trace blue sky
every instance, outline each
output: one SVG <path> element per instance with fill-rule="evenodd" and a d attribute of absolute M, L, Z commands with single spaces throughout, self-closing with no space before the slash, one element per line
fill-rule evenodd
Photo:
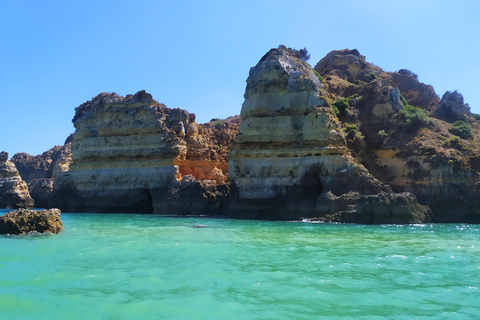
<path fill-rule="evenodd" d="M 170 108 L 181 108 L 196 114 L 199 123 L 240 113 L 248 72 L 268 50 L 281 44 L 299 49 L 306 47 L 311 55 L 310 64 L 314 65 L 332 49 L 356 48 L 372 63 L 390 72 L 405 68 L 417 73 L 420 81 L 433 85 L 440 97 L 446 91 L 459 90 L 474 113 L 480 113 L 479 85 L 477 78 L 480 74 L 480 18 L 480 1 L 405 0 L 271 1 L 219 1 L 145 1 L 88 1 L 37 1 L 19 0 L 0 2 L 0 149 L 10 153 L 25 152 L 35 155 L 63 142 L 74 129 L 71 122 L 75 107 L 104 91 L 125 95 L 144 89 Z"/>

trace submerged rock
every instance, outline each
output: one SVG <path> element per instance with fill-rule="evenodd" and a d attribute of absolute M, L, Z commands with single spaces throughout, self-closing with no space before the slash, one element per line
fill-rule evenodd
<path fill-rule="evenodd" d="M 0 234 L 12 234 L 16 235 L 21 234 L 26 234 L 30 232 L 45 233 L 53 233 L 58 234 L 59 232 L 64 230 L 60 217 L 61 213 L 59 209 L 52 209 L 39 211 L 35 210 L 20 209 L 8 213 L 0 217 Z"/>

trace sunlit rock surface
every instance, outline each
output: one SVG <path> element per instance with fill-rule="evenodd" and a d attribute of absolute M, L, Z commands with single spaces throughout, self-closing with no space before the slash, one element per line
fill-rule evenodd
<path fill-rule="evenodd" d="M 271 49 L 250 72 L 241 113 L 242 120 L 237 138 L 230 153 L 229 174 L 233 191 L 229 205 L 233 215 L 246 218 L 281 219 L 315 218 L 320 220 L 365 223 L 409 223 L 429 221 L 430 213 L 429 208 L 419 205 L 412 194 L 392 194 L 390 188 L 371 176 L 363 166 L 356 163 L 347 150 L 346 142 L 336 118 L 322 95 L 322 84 L 310 65 L 294 56 L 287 49 Z M 354 67 L 348 67 L 349 72 L 356 72 Z"/>
<path fill-rule="evenodd" d="M 8 153 L 4 152 L 0 152 L 0 208 L 33 208 L 34 202 L 29 193 L 28 186 L 22 179 L 14 163 L 8 160 Z"/>
<path fill-rule="evenodd" d="M 64 211 L 97 212 L 130 212 L 176 214 L 201 214 L 214 212 L 220 205 L 218 198 L 228 191 L 226 162 L 222 157 L 221 152 L 211 146 L 214 138 L 205 136 L 210 129 L 207 125 L 199 126 L 195 121 L 195 115 L 180 109 L 171 109 L 153 99 L 151 95 L 143 91 L 123 97 L 113 93 L 102 93 L 77 108 L 73 122 L 76 129 L 71 146 L 73 162 L 67 172 L 59 173 L 55 180 L 55 187 L 50 205 L 58 207 Z M 218 126 L 228 126 L 228 122 L 222 121 Z M 216 139 L 215 144 L 222 144 Z"/>
<path fill-rule="evenodd" d="M 64 230 L 60 217 L 61 213 L 59 209 L 52 208 L 54 209 L 42 210 L 33 210 L 21 209 L 7 213 L 0 217 L 0 234 L 8 234 L 15 235 L 31 233 L 33 232 L 38 233 L 52 233 L 57 234 Z"/>

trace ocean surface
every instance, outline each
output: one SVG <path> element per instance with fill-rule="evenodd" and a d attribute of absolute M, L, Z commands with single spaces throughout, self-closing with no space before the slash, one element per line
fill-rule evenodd
<path fill-rule="evenodd" d="M 57 235 L 0 236 L 0 319 L 480 319 L 480 225 L 443 224 L 374 226 L 231 220 L 195 217 L 181 218 L 147 215 L 62 213 L 65 231 Z"/>

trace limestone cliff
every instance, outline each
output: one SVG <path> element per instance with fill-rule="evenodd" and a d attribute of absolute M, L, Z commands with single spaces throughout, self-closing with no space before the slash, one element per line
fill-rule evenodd
<path fill-rule="evenodd" d="M 448 92 L 440 99 L 431 86 L 421 83 L 413 72 L 403 69 L 396 72 L 387 72 L 365 61 L 365 57 L 356 50 L 337 50 L 330 53 L 314 67 L 324 78 L 324 95 L 329 98 L 329 105 L 336 107 L 336 114 L 347 136 L 347 145 L 354 155 L 376 178 L 390 185 L 395 192 L 412 192 L 421 203 L 429 205 L 433 211 L 433 222 L 480 222 L 479 174 L 480 168 L 478 139 L 480 138 L 480 126 L 458 92 Z"/>
<path fill-rule="evenodd" d="M 33 208 L 34 202 L 29 193 L 27 184 L 22 180 L 14 163 L 8 160 L 8 153 L 4 152 L 0 152 L 0 208 Z"/>
<path fill-rule="evenodd" d="M 153 99 L 151 95 L 142 90 L 134 95 L 120 96 L 113 93 L 102 93 L 77 108 L 73 122 L 76 130 L 72 138 L 72 163 L 69 171 L 58 174 L 55 180 L 55 187 L 50 205 L 58 207 L 63 211 L 96 212 L 135 212 L 173 214 L 193 214 L 214 213 L 221 205 L 220 199 L 228 192 L 227 175 L 227 166 L 221 141 L 216 139 L 211 133 L 217 129 L 204 125 L 198 125 L 195 121 L 195 115 L 180 109 L 171 109 Z M 221 121 L 217 127 L 228 127 L 235 131 L 235 121 Z M 227 134 L 222 140 L 226 141 L 232 138 Z"/>
<path fill-rule="evenodd" d="M 68 171 L 71 160 L 71 138 L 68 138 L 63 146 L 56 146 L 45 152 L 37 156 L 33 156 L 26 153 L 18 153 L 13 156 L 11 160 L 17 168 L 22 179 L 27 183 L 30 194 L 35 202 L 35 206 L 38 208 L 46 207 L 51 193 L 53 191 L 54 179 L 58 173 Z"/>
<path fill-rule="evenodd" d="M 239 217 L 269 219 L 297 219 L 301 217 L 332 221 L 367 223 L 408 223 L 429 221 L 429 209 L 418 204 L 414 196 L 410 194 L 392 194 L 390 188 L 374 178 L 350 156 L 345 140 L 338 122 L 322 93 L 323 84 L 309 65 L 292 54 L 287 48 L 271 49 L 250 72 L 241 113 L 242 120 L 237 138 L 230 153 L 229 172 L 233 190 L 230 201 L 230 213 Z"/>

